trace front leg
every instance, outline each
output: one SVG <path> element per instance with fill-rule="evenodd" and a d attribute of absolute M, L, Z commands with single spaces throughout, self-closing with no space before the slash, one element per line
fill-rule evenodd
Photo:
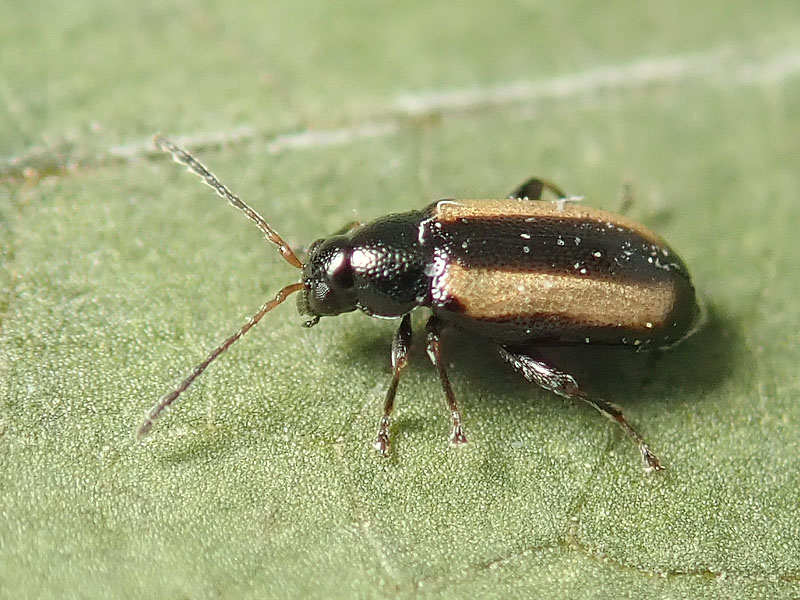
<path fill-rule="evenodd" d="M 658 458 L 653 453 L 641 435 L 628 423 L 619 407 L 600 399 L 591 397 L 579 387 L 575 379 L 570 375 L 558 369 L 539 359 L 526 354 L 514 352 L 503 346 L 499 346 L 499 355 L 528 380 L 547 390 L 570 399 L 581 400 L 592 406 L 605 416 L 616 422 L 637 445 L 642 457 L 643 465 L 646 471 L 657 471 L 663 469 Z"/>
<path fill-rule="evenodd" d="M 461 414 L 442 359 L 440 343 L 440 334 L 443 326 L 437 316 L 432 316 L 426 324 L 427 338 L 427 353 L 432 363 L 438 372 L 445 395 L 448 409 L 452 420 L 452 428 L 450 442 L 455 445 L 461 445 L 468 442 L 463 430 Z"/>
<path fill-rule="evenodd" d="M 391 422 L 391 416 L 394 406 L 394 401 L 401 371 L 406 367 L 412 340 L 412 331 L 410 321 L 410 314 L 406 314 L 402 318 L 400 325 L 393 339 L 391 357 L 393 376 L 385 398 L 383 415 L 379 422 L 378 432 L 372 447 L 382 456 L 387 456 L 390 447 L 389 430 Z"/>
<path fill-rule="evenodd" d="M 363 226 L 366 222 L 355 220 L 349 222 L 344 225 L 338 230 L 332 233 L 330 237 L 340 235 L 349 235 L 357 229 Z"/>

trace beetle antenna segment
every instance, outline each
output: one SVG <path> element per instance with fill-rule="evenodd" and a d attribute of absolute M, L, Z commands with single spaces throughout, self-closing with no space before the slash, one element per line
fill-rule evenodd
<path fill-rule="evenodd" d="M 194 368 L 190 375 L 183 380 L 176 389 L 162 397 L 148 412 L 137 432 L 137 438 L 141 439 L 149 432 L 153 424 L 160 414 L 176 400 L 206 369 L 217 357 L 226 351 L 229 347 L 243 336 L 263 318 L 263 316 L 283 302 L 289 295 L 302 289 L 304 283 L 298 282 L 286 286 L 278 292 L 274 298 L 264 303 L 261 307 L 247 322 L 244 326 L 214 349 L 206 358 Z"/>
<path fill-rule="evenodd" d="M 274 229 L 251 207 L 234 194 L 212 173 L 199 161 L 188 152 L 160 135 L 155 135 L 154 140 L 156 147 L 165 152 L 170 153 L 175 161 L 187 167 L 187 169 L 197 175 L 220 196 L 225 199 L 233 206 L 241 211 L 259 227 L 269 241 L 276 245 L 284 259 L 294 267 L 302 269 L 303 263 Z"/>

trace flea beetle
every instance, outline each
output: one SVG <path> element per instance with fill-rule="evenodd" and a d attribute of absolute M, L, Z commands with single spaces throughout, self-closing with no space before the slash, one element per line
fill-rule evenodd
<path fill-rule="evenodd" d="M 426 351 L 440 378 L 452 426 L 450 440 L 456 446 L 466 442 L 461 413 L 447 374 L 440 341 L 441 331 L 452 326 L 480 338 L 525 379 L 563 397 L 584 401 L 617 423 L 638 446 L 646 471 L 662 469 L 657 457 L 616 406 L 586 393 L 571 375 L 557 368 L 537 352 L 538 347 L 560 345 L 593 345 L 626 346 L 637 349 L 668 348 L 690 335 L 701 324 L 701 311 L 685 264 L 658 235 L 626 217 L 579 205 L 549 181 L 531 178 L 505 199 L 475 200 L 440 199 L 421 210 L 389 215 L 368 223 L 352 223 L 333 236 L 314 241 L 304 262 L 254 209 L 237 197 L 191 154 L 159 135 L 155 138 L 156 147 L 169 153 L 255 223 L 288 263 L 302 271 L 301 281 L 287 285 L 257 311 L 242 328 L 215 348 L 174 390 L 161 398 L 138 429 L 138 436 L 146 435 L 161 412 L 174 402 L 214 360 L 294 292 L 299 313 L 308 316 L 305 326 L 315 326 L 321 318 L 358 310 L 374 317 L 400 319 L 391 347 L 392 378 L 385 397 L 374 446 L 380 456 L 388 455 L 390 422 L 400 375 L 407 364 L 412 338 L 410 312 L 417 307 L 428 307 L 432 313 L 426 324 Z M 559 200 L 541 201 L 545 189 Z"/>

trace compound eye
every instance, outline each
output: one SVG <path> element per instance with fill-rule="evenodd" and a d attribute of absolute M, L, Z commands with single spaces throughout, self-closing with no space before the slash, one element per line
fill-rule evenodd
<path fill-rule="evenodd" d="M 329 264 L 326 275 L 332 286 L 336 289 L 349 289 L 353 287 L 354 283 L 354 277 L 348 254 L 340 250 L 333 256 Z"/>
<path fill-rule="evenodd" d="M 318 304 L 323 305 L 327 302 L 331 294 L 331 290 L 329 285 L 324 281 L 318 281 L 313 287 L 313 291 L 312 293 L 314 298 Z"/>

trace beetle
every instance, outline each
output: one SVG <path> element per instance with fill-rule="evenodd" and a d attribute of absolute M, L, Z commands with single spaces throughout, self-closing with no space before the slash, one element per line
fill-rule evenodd
<path fill-rule="evenodd" d="M 563 397 L 584 401 L 616 422 L 637 445 L 646 471 L 661 470 L 660 461 L 617 406 L 586 393 L 572 376 L 538 354 L 536 347 L 574 345 L 628 346 L 637 350 L 669 348 L 692 334 L 702 322 L 702 312 L 685 264 L 658 235 L 626 217 L 580 205 L 547 180 L 531 178 L 503 200 L 439 200 L 419 210 L 385 216 L 369 223 L 352 223 L 330 237 L 317 240 L 310 246 L 305 263 L 257 212 L 235 195 L 193 156 L 164 137 L 155 136 L 155 145 L 204 180 L 217 193 L 253 221 L 289 264 L 302 271 L 301 281 L 287 285 L 261 307 L 242 328 L 220 344 L 172 391 L 155 403 L 137 431 L 140 438 L 148 433 L 156 419 L 218 357 L 289 296 L 297 292 L 297 310 L 310 318 L 304 325 L 314 327 L 321 318 L 358 310 L 372 317 L 400 319 L 391 346 L 392 375 L 373 447 L 384 457 L 390 449 L 389 429 L 400 375 L 407 365 L 412 338 L 410 315 L 415 308 L 428 307 L 432 313 L 426 324 L 426 351 L 439 376 L 451 422 L 451 444 L 460 445 L 467 441 L 458 404 L 443 360 L 440 335 L 445 328 L 457 328 L 484 340 L 523 378 Z M 556 196 L 556 201 L 541 201 L 544 190 Z"/>

